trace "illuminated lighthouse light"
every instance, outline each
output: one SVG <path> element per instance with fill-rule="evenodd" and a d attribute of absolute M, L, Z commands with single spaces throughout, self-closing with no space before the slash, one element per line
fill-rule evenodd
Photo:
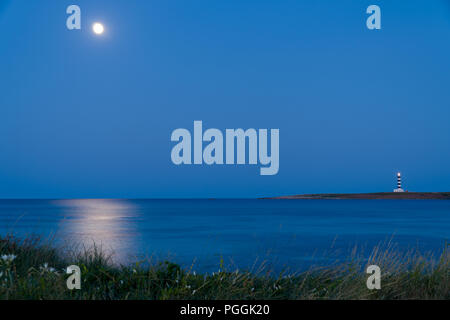
<path fill-rule="evenodd" d="M 399 171 L 397 174 L 397 188 L 392 191 L 395 192 L 404 192 L 404 191 L 401 187 L 401 174 Z"/>

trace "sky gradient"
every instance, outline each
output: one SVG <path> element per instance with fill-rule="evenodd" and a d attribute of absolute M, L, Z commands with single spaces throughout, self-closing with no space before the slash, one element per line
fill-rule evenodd
<path fill-rule="evenodd" d="M 0 0 L 0 198 L 168 198 L 253 197 L 304 193 L 393 191 L 396 171 L 403 172 L 404 189 L 414 191 L 450 191 L 450 1 L 332 1 L 218 0 L 124 1 L 52 1 Z M 202 120 L 204 128 L 257 128 L 280 128 L 280 170 L 276 176 L 259 176 L 260 165 L 232 166 L 175 166 L 170 159 L 172 131 L 178 128 L 193 130 L 193 120 Z M 366 28 L 366 7 L 377 3 L 382 9 L 382 30 L 372 32 Z M 66 27 L 66 7 L 71 4 L 80 5 L 82 12 L 82 30 L 69 31 Z M 103 21 L 106 31 L 100 38 L 92 33 L 91 26 L 94 21 Z"/>

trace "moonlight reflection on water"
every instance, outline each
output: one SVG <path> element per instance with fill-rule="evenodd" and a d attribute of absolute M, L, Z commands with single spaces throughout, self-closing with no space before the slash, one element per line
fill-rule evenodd
<path fill-rule="evenodd" d="M 115 262 L 121 263 L 126 261 L 130 258 L 127 253 L 131 254 L 134 240 L 136 236 L 135 220 L 136 216 L 135 212 L 136 208 L 133 204 L 123 200 L 84 199 L 80 200 L 58 200 L 54 201 L 55 205 L 61 206 L 63 218 L 60 223 L 61 228 L 58 234 L 62 235 L 66 241 L 76 246 L 83 246 L 90 249 L 94 244 L 100 247 L 106 252 L 112 254 Z"/>

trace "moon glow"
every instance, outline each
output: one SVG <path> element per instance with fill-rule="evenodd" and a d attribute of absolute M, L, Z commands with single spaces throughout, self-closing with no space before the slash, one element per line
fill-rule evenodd
<path fill-rule="evenodd" d="M 98 23 L 94 23 L 92 27 L 94 33 L 98 35 L 101 35 L 104 31 L 104 26 L 102 24 L 97 22 Z"/>

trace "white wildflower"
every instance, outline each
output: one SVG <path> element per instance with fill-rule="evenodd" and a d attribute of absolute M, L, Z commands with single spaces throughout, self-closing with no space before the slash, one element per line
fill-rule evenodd
<path fill-rule="evenodd" d="M 13 254 L 5 255 L 7 254 L 3 255 L 2 254 L 1 258 L 3 261 L 8 262 L 12 262 L 17 256 Z"/>
<path fill-rule="evenodd" d="M 55 268 L 51 267 L 49 267 L 48 263 L 44 263 L 40 268 L 40 269 L 42 272 L 57 273 Z"/>

